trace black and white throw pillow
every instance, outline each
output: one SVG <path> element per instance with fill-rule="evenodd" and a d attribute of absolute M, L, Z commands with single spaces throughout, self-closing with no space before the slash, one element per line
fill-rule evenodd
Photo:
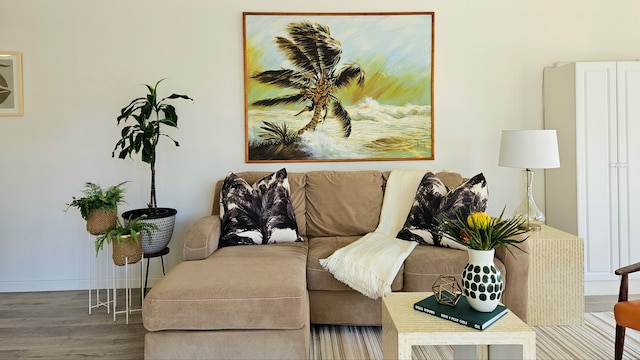
<path fill-rule="evenodd" d="M 488 198 L 488 191 L 487 182 L 483 174 L 481 173 L 471 178 L 448 193 L 443 201 L 440 209 L 436 217 L 455 220 L 458 215 L 465 220 L 472 211 L 485 211 L 487 206 Z M 462 249 L 466 251 L 467 247 L 447 237 L 443 237 L 434 231 L 432 240 L 434 245 Z"/>
<path fill-rule="evenodd" d="M 443 202 L 439 212 L 438 216 L 443 216 L 452 220 L 456 218 L 456 213 L 460 212 L 461 218 L 466 219 L 472 211 L 485 211 L 487 206 L 488 198 L 488 191 L 486 179 L 482 173 L 480 173 L 460 185 L 448 193 Z"/>
<path fill-rule="evenodd" d="M 418 187 L 414 201 L 403 227 L 397 235 L 397 238 L 411 241 L 415 241 L 421 244 L 425 244 L 432 243 L 431 229 L 434 218 L 440 209 L 442 203 L 448 193 L 448 189 L 440 179 L 432 172 L 427 172 L 423 177 Z"/>
<path fill-rule="evenodd" d="M 267 175 L 252 185 L 231 172 L 225 179 L 221 191 L 221 200 L 224 211 L 220 242 L 220 246 L 266 244 L 302 241 L 298 233 L 294 210 L 290 198 L 290 189 L 286 169 Z"/>
<path fill-rule="evenodd" d="M 486 211 L 488 196 L 488 191 L 486 179 L 482 173 L 476 175 L 451 191 L 434 175 L 426 173 L 418 189 L 414 203 L 403 228 L 398 234 L 398 238 L 417 242 L 421 244 L 466 249 L 465 246 L 445 237 L 440 236 L 436 230 L 436 218 L 442 218 L 455 219 L 458 213 L 465 219 L 473 211 Z"/>

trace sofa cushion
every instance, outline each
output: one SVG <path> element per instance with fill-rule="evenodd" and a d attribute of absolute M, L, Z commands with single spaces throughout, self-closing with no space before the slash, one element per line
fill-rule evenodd
<path fill-rule="evenodd" d="M 310 326 L 308 325 L 300 329 L 284 330 L 280 329 L 272 330 L 236 330 L 214 331 L 164 331 L 148 332 L 144 337 L 144 359 L 151 360 L 245 360 L 249 359 L 282 360 L 297 360 L 309 358 Z M 134 359 L 137 354 L 129 357 Z"/>
<path fill-rule="evenodd" d="M 307 253 L 307 242 L 268 245 L 223 247 L 219 249 L 206 259 L 202 260 L 181 262 L 153 287 L 144 299 L 143 312 L 144 324 L 148 331 L 169 330 L 269 329 L 301 329 L 308 320 L 307 293 L 305 272 Z"/>
<path fill-rule="evenodd" d="M 221 246 L 261 244 L 301 241 L 298 231 L 290 195 L 289 184 L 286 169 L 283 168 L 258 180 L 252 187 L 245 180 L 232 173 L 227 176 L 222 187 L 221 201 L 223 205 L 224 212 L 222 220 L 222 233 L 220 241 Z"/>
<path fill-rule="evenodd" d="M 462 272 L 468 261 L 468 251 L 462 250 L 432 246 L 418 245 L 405 261 L 404 266 L 404 282 L 403 291 L 414 292 L 432 291 L 432 285 L 438 279 L 440 275 L 455 276 L 459 283 Z M 494 258 L 494 262 L 502 274 L 502 278 L 507 279 L 505 266 L 498 258 Z"/>
<path fill-rule="evenodd" d="M 289 173 L 288 178 L 290 186 L 290 196 L 298 228 L 298 233 L 302 236 L 306 236 L 306 198 L 305 194 L 306 182 L 306 177 L 304 173 Z"/>
<path fill-rule="evenodd" d="M 341 237 L 333 237 L 313 238 L 309 239 L 309 249 L 307 261 L 307 286 L 309 290 L 348 291 L 354 291 L 352 288 L 339 281 L 328 271 L 320 265 L 319 259 L 326 259 L 337 250 L 361 238 L 361 236 L 343 236 Z M 391 284 L 391 289 L 394 291 L 402 290 L 403 280 L 403 268 L 402 266 Z"/>
<path fill-rule="evenodd" d="M 436 173 L 436 175 L 445 185 L 449 189 L 455 188 L 464 182 L 468 180 L 468 178 L 465 178 L 460 174 L 456 172 L 441 171 Z M 382 173 L 386 183 L 391 172 L 391 171 L 383 171 Z"/>
<path fill-rule="evenodd" d="M 312 171 L 307 173 L 306 186 L 307 234 L 308 238 L 319 237 L 363 235 L 373 231 L 378 226 L 383 197 L 384 180 L 380 171 L 351 171 L 347 172 L 333 171 Z"/>
<path fill-rule="evenodd" d="M 468 180 L 467 178 L 463 178 L 459 173 L 455 172 L 442 171 L 435 174 L 445 185 L 449 189 L 454 189 L 460 185 L 464 182 Z"/>
<path fill-rule="evenodd" d="M 310 319 L 312 324 L 348 325 L 369 326 L 380 326 L 382 323 L 381 307 L 382 298 L 374 299 L 369 298 L 354 290 L 352 291 L 309 291 L 310 311 Z M 369 357 L 375 359 L 380 359 L 380 355 Z M 349 356 L 343 357 L 349 359 Z"/>

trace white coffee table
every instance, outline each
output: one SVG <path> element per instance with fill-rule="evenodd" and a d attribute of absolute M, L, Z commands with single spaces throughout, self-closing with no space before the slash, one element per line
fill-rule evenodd
<path fill-rule="evenodd" d="M 489 352 L 489 345 L 521 345 L 521 354 L 515 354 L 502 355 L 499 350 L 495 352 L 500 357 L 510 358 L 535 359 L 536 351 L 536 332 L 510 311 L 503 317 L 486 329 L 481 331 L 412 309 L 414 303 L 433 294 L 426 292 L 393 292 L 382 298 L 382 335 L 383 355 L 384 359 L 411 359 L 412 353 L 412 346 L 423 345 L 476 345 L 476 357 L 486 359 L 494 352 L 493 348 Z M 509 351 L 520 347 L 510 346 Z"/>

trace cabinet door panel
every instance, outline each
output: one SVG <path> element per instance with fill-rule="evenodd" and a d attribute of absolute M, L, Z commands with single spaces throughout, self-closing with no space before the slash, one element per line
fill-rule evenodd
<path fill-rule="evenodd" d="M 583 235 L 587 242 L 585 267 L 587 280 L 608 280 L 614 278 L 612 273 L 619 265 L 619 252 L 617 239 L 617 227 L 610 222 L 617 216 L 617 171 L 612 171 L 611 164 L 617 162 L 617 154 L 615 142 L 616 135 L 616 86 L 615 63 L 585 63 L 583 67 L 578 67 L 577 82 L 577 104 L 583 115 L 576 118 L 582 122 L 581 130 L 582 134 L 578 133 L 578 139 L 582 139 L 577 151 L 583 158 L 584 170 L 577 176 L 581 177 L 578 183 L 582 185 L 584 191 L 578 190 L 578 194 L 583 194 L 582 200 L 578 204 L 582 218 Z"/>
<path fill-rule="evenodd" d="M 560 172 L 547 171 L 547 204 L 550 225 L 575 231 L 585 240 L 585 281 L 619 281 L 619 277 L 614 274 L 615 269 L 631 263 L 640 262 L 640 61 L 576 62 L 546 69 L 544 73 L 545 127 L 558 129 L 558 138 L 561 154 L 561 168 Z M 576 198 L 562 194 L 570 193 L 575 189 Z"/>
<path fill-rule="evenodd" d="M 620 175 L 619 180 L 620 213 L 619 217 L 620 241 L 620 261 L 622 265 L 640 262 L 640 222 L 638 218 L 640 214 L 640 62 L 618 62 L 617 92 L 618 98 L 618 148 L 619 158 L 618 166 Z"/>

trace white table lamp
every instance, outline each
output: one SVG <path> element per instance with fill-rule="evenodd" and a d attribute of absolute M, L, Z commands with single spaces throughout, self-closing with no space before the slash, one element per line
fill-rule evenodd
<path fill-rule="evenodd" d="M 520 216 L 526 220 L 526 226 L 527 230 L 539 230 L 542 224 L 545 220 L 545 215 L 537 206 L 533 197 L 533 179 L 534 173 L 532 169 L 537 168 L 541 169 L 558 168 L 560 165 L 556 130 L 504 130 L 502 133 L 499 160 L 499 166 L 510 167 L 525 168 L 524 172 L 526 185 L 526 191 L 524 199 L 514 212 L 514 216 Z"/>

